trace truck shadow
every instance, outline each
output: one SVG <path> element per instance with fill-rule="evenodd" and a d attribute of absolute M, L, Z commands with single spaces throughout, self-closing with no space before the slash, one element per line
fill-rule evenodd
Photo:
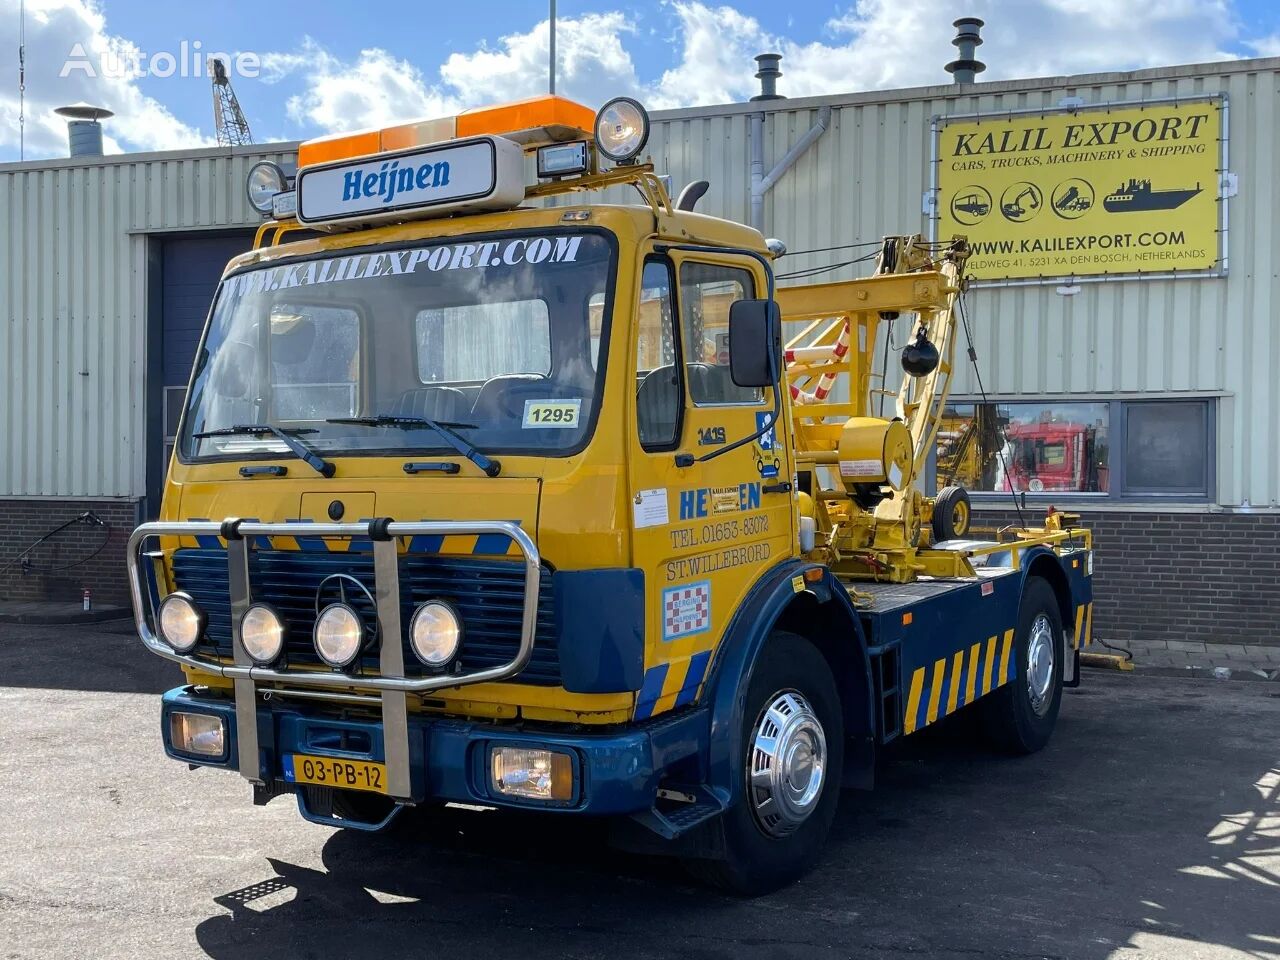
<path fill-rule="evenodd" d="M 730 957 L 867 956 L 908 951 L 930 956 L 993 955 L 1104 958 L 1135 946 L 1157 955 L 1214 947 L 1261 955 L 1280 953 L 1280 757 L 1258 769 L 1258 743 L 1198 731 L 1194 699 L 1167 704 L 1163 729 L 1149 730 L 1153 717 L 1100 716 L 1082 708 L 1065 715 L 1054 745 L 1038 756 L 1006 761 L 977 746 L 970 722 L 951 723 L 898 749 L 884 765 L 876 793 L 845 795 L 823 861 L 803 882 L 755 902 L 727 898 L 694 884 L 673 860 L 627 856 L 607 849 L 603 824 L 452 810 L 421 813 L 401 835 L 385 837 L 339 831 L 321 847 L 321 869 L 268 856 L 261 882 L 216 897 L 218 912 L 198 925 L 197 941 L 211 957 L 244 957 L 247 949 L 277 958 L 332 957 L 510 956 L 514 954 Z"/>

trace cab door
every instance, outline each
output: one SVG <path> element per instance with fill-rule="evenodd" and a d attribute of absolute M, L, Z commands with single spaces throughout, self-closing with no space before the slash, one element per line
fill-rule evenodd
<path fill-rule="evenodd" d="M 695 701 L 713 653 L 731 617 L 759 576 L 771 566 L 796 552 L 792 454 L 782 423 L 754 442 L 729 450 L 734 441 L 753 435 L 771 418 L 774 390 L 737 387 L 729 374 L 728 309 L 735 300 L 762 297 L 767 286 L 763 268 L 751 258 L 726 254 L 674 252 L 645 258 L 635 334 L 636 403 L 630 438 L 629 479 L 632 504 L 632 563 L 646 574 L 646 673 L 635 711 L 638 720 Z"/>

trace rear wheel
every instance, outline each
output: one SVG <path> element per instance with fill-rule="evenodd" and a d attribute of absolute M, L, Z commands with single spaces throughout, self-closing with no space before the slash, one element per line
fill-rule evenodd
<path fill-rule="evenodd" d="M 1048 743 L 1055 725 L 1061 702 L 1063 670 L 1063 626 L 1056 595 L 1047 582 L 1037 577 L 1027 581 L 1022 600 L 1012 653 L 1016 667 L 1014 679 L 980 702 L 985 730 L 996 744 L 1012 753 L 1026 754 L 1038 751 Z"/>
<path fill-rule="evenodd" d="M 959 486 L 947 486 L 940 491 L 934 501 L 932 516 L 932 527 L 935 543 L 965 537 L 970 529 L 972 516 L 970 499 L 966 490 Z"/>
<path fill-rule="evenodd" d="M 721 860 L 691 860 L 686 864 L 697 877 L 741 895 L 754 896 L 773 891 L 799 878 L 818 858 L 838 805 L 843 760 L 844 734 L 839 695 L 827 661 L 811 643 L 797 635 L 778 631 L 772 635 L 751 677 L 739 746 L 744 762 L 744 791 L 736 804 L 721 816 L 725 855 Z"/>

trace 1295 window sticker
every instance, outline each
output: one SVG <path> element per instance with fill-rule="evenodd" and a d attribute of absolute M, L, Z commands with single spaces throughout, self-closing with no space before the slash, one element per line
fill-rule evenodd
<path fill-rule="evenodd" d="M 546 400 L 530 399 L 525 401 L 522 423 L 522 428 L 527 429 L 568 428 L 577 426 L 580 420 L 581 398 L 560 400 Z"/>

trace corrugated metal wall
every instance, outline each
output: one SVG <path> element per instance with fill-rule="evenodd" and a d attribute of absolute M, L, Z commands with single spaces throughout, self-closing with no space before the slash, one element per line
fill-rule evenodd
<path fill-rule="evenodd" d="M 0 167 L 0 427 L 5 455 L 0 458 L 0 496 L 142 496 L 145 491 L 145 376 L 147 365 L 147 234 L 251 226 L 260 220 L 248 206 L 243 185 L 249 167 L 260 158 L 281 159 L 287 154 L 224 150 L 216 154 L 107 157 L 101 164 L 68 161 Z"/>
<path fill-rule="evenodd" d="M 959 96 L 953 86 L 770 103 L 765 126 L 767 169 L 808 130 L 824 103 L 834 108 L 829 129 L 765 199 L 766 230 L 798 251 L 876 239 L 885 233 L 928 232 L 921 204 L 928 182 L 932 116 L 1054 106 L 1066 95 L 1088 102 L 1226 93 L 1230 104 L 1230 168 L 1239 175 L 1239 195 L 1230 202 L 1229 278 L 1087 284 L 1073 297 L 1059 296 L 1053 286 L 979 289 L 971 297 L 987 391 L 1002 396 L 1194 393 L 1219 395 L 1217 492 L 1224 505 L 1280 506 L 1280 327 L 1273 314 L 1279 304 L 1280 190 L 1273 181 L 1280 148 L 1280 59 L 1063 80 L 980 84 Z M 7 455 L 0 459 L 0 496 L 141 496 L 145 489 L 146 233 L 246 226 L 256 222 L 243 196 L 244 174 L 263 154 L 238 151 L 111 158 L 101 165 L 62 162 L 0 166 L 0 425 Z M 749 209 L 747 117 L 761 106 L 747 104 L 658 113 L 649 152 L 675 188 L 700 177 L 713 183 L 699 210 L 744 221 Z M 833 251 L 788 257 L 778 267 L 783 272 L 850 258 Z M 975 389 L 966 370 L 956 386 L 960 393 Z M 613 200 L 635 203 L 634 193 L 614 192 Z M 854 267 L 814 279 L 852 277 Z"/>
<path fill-rule="evenodd" d="M 953 87 L 766 103 L 765 144 L 766 172 L 812 126 L 823 104 L 833 107 L 829 129 L 766 197 L 764 230 L 796 252 L 929 229 L 921 202 L 929 185 L 932 116 L 1055 107 L 1064 96 L 1082 97 L 1086 103 L 1226 93 L 1230 104 L 1229 166 L 1239 177 L 1239 195 L 1230 201 L 1229 278 L 1091 283 L 1074 296 L 1060 296 L 1053 285 L 978 289 L 970 297 L 983 378 L 988 392 L 1005 396 L 1158 394 L 1172 391 L 1224 395 L 1219 403 L 1217 493 L 1223 505 L 1280 506 L 1280 271 L 1280 188 L 1276 183 L 1276 157 L 1280 156 L 1280 59 L 1057 81 L 979 84 L 960 96 Z M 659 173 L 670 175 L 674 192 L 693 179 L 707 179 L 713 185 L 698 210 L 746 222 L 749 212 L 748 117 L 760 104 L 658 113 L 649 149 Z M 784 258 L 777 267 L 783 273 L 850 259 L 862 251 L 835 251 Z M 818 276 L 814 280 L 842 279 L 867 272 L 867 263 Z M 977 391 L 967 364 L 955 385 L 960 394 Z"/>

